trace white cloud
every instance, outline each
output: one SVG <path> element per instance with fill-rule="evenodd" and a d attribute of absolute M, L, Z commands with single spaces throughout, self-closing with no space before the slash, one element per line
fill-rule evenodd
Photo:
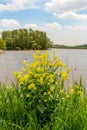
<path fill-rule="evenodd" d="M 2 4 L 4 3 L 0 4 L 0 11 L 2 11 L 6 10 L 11 11 L 15 10 L 16 11 L 25 9 L 30 8 L 39 8 L 39 5 L 37 4 L 38 2 L 38 0 L 9 0 L 7 2 L 7 4 Z M 40 1 L 42 0 L 39 0 Z"/>
<path fill-rule="evenodd" d="M 30 28 L 34 30 L 44 30 L 43 27 L 41 27 L 36 24 L 27 24 L 23 26 L 25 27 L 23 28 Z"/>
<path fill-rule="evenodd" d="M 79 14 L 81 13 L 78 14 L 79 11 L 87 9 L 87 0 L 72 0 L 74 1 L 70 0 L 72 1 L 68 0 L 60 0 L 62 1 L 58 0 L 53 0 L 49 2 L 46 2 L 45 6 L 45 10 L 49 12 L 50 12 L 55 15 L 59 18 L 63 18 L 74 19 L 79 20 L 83 19 L 83 20 L 87 19 L 87 15 L 85 14 Z"/>
<path fill-rule="evenodd" d="M 61 25 L 58 23 L 54 23 L 50 24 L 46 24 L 45 27 L 49 29 L 56 30 L 54 29 L 58 30 L 62 29 Z"/>
<path fill-rule="evenodd" d="M 45 5 L 47 11 L 53 11 L 51 12 L 55 11 L 53 12 L 58 11 L 56 12 L 62 11 L 60 12 L 65 11 L 72 11 L 70 10 L 75 11 L 76 11 L 80 10 L 85 9 L 87 8 L 87 0 L 72 0 L 74 1 L 66 0 L 60 0 L 62 1 L 58 0 L 52 0 L 51 2 L 47 2 Z"/>
<path fill-rule="evenodd" d="M 70 11 L 66 12 L 57 16 L 60 18 L 65 19 L 69 19 L 82 20 L 87 20 L 87 15 L 83 14 L 78 14 L 74 12 Z"/>
<path fill-rule="evenodd" d="M 20 27 L 20 23 L 17 21 L 13 19 L 3 19 L 1 20 L 0 21 L 0 27 L 3 29 L 12 29 Z"/>

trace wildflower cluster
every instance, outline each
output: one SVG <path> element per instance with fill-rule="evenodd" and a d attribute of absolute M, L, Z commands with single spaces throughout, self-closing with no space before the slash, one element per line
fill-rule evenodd
<path fill-rule="evenodd" d="M 54 52 L 53 59 L 54 60 L 50 60 L 48 52 L 42 53 L 39 51 L 37 51 L 36 54 L 33 54 L 33 62 L 29 64 L 25 59 L 23 62 L 25 66 L 23 68 L 22 66 L 21 72 L 14 72 L 14 74 L 18 81 L 20 86 L 20 89 L 24 97 L 25 101 L 32 105 L 27 107 L 29 107 L 30 110 L 30 107 L 33 109 L 37 108 L 36 109 L 38 113 L 39 117 L 39 118 L 43 118 L 43 120 L 45 120 L 49 118 L 49 113 L 52 114 L 53 109 L 54 111 L 55 106 L 57 103 L 59 99 L 58 100 L 57 96 L 60 90 L 60 87 L 63 88 L 63 86 L 61 87 L 62 82 L 63 82 L 68 79 L 68 74 L 69 70 L 63 62 L 61 62 L 57 56 L 56 57 Z"/>

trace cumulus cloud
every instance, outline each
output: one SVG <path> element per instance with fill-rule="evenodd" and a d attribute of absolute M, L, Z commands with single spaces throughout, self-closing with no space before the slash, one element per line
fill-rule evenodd
<path fill-rule="evenodd" d="M 12 29 L 20 27 L 20 23 L 17 21 L 13 19 L 3 19 L 1 20 L 0 21 L 0 25 L 2 29 Z"/>
<path fill-rule="evenodd" d="M 48 11 L 59 11 L 57 12 L 62 11 L 60 12 L 65 11 L 72 11 L 70 10 L 75 11 L 76 11 L 80 10 L 85 9 L 87 8 L 87 0 L 72 0 L 74 1 L 66 0 L 60 0 L 62 1 L 58 0 L 52 0 L 51 2 L 47 2 L 45 5 L 45 9 Z"/>
<path fill-rule="evenodd" d="M 23 28 L 28 28 L 29 29 L 30 28 L 34 30 L 44 30 L 43 27 L 41 27 L 36 24 L 27 24 L 23 26 L 25 27 Z"/>
<path fill-rule="evenodd" d="M 62 26 L 58 23 L 52 23 L 50 24 L 51 23 L 45 25 L 45 27 L 49 29 L 56 30 L 54 29 L 58 30 L 62 29 Z"/>
<path fill-rule="evenodd" d="M 1 3 L 0 6 L 0 11 L 2 11 L 6 10 L 11 11 L 15 10 L 16 11 L 30 8 L 39 8 L 38 1 L 38 0 L 8 0 L 7 3 L 3 4 L 5 3 Z M 41 0 L 39 0 L 40 3 Z"/>
<path fill-rule="evenodd" d="M 78 14 L 79 11 L 87 9 L 87 0 L 72 0 L 74 1 L 66 0 L 60 0 L 62 1 L 58 0 L 53 0 L 49 2 L 46 2 L 45 5 L 45 10 L 52 13 L 53 14 L 59 18 L 66 18 L 71 19 L 82 20 L 80 19 L 84 20 L 87 19 L 87 15 L 85 14 Z"/>
<path fill-rule="evenodd" d="M 87 20 L 87 15 L 83 14 L 78 14 L 74 12 L 70 11 L 66 12 L 57 16 L 60 18 L 65 19 L 69 19 L 82 20 Z"/>

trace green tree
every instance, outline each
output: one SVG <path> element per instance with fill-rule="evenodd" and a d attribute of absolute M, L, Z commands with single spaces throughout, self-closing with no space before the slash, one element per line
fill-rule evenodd
<path fill-rule="evenodd" d="M 30 30 L 24 29 L 20 29 L 16 30 L 8 31 L 3 31 L 2 34 L 2 38 L 6 43 L 6 48 L 11 50 L 11 49 L 13 50 L 17 48 L 24 50 L 25 49 L 35 49 L 33 50 L 40 49 L 46 49 L 50 47 L 51 47 L 52 43 L 48 37 L 47 38 L 46 32 L 43 32 L 43 31 L 28 29 Z"/>
<path fill-rule="evenodd" d="M 5 49 L 5 45 L 6 45 L 4 40 L 0 38 L 0 49 L 3 49 L 1 50 Z"/>

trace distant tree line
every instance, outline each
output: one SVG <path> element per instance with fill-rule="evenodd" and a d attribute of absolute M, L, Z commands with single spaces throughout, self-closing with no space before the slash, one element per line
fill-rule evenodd
<path fill-rule="evenodd" d="M 87 49 L 87 44 L 79 45 L 71 46 L 58 44 L 54 44 L 53 43 L 52 48 L 65 49 Z"/>
<path fill-rule="evenodd" d="M 47 37 L 46 32 L 41 32 L 43 31 L 28 29 L 30 30 L 26 29 L 19 29 L 17 30 L 7 31 L 3 31 L 2 34 L 1 41 L 2 39 L 5 43 L 4 44 L 5 46 L 4 47 L 8 50 L 17 50 L 21 49 L 22 50 L 37 49 L 46 49 L 52 46 L 52 41 Z"/>

